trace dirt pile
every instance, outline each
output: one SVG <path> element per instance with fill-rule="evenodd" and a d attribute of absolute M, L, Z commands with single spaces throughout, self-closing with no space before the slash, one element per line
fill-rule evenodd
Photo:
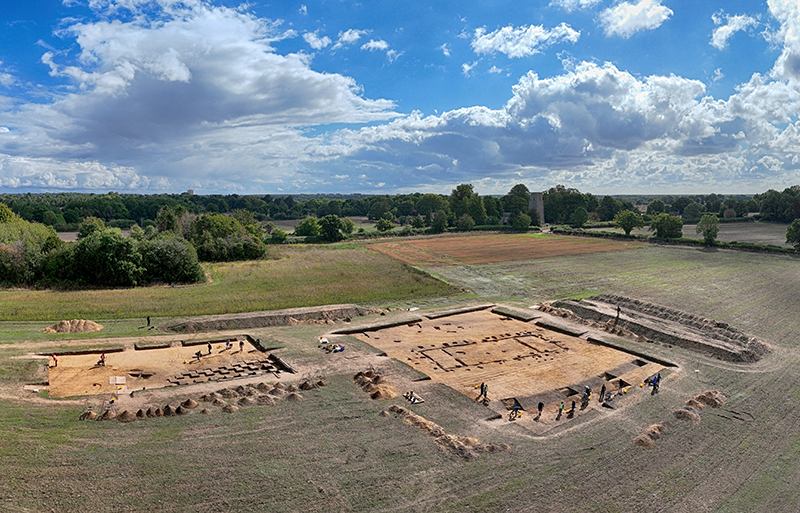
<path fill-rule="evenodd" d="M 742 362 L 751 362 L 758 361 L 771 350 L 767 344 L 738 330 L 727 324 L 658 305 L 620 296 L 605 294 L 579 300 L 569 300 L 559 301 L 552 305 L 543 305 L 540 310 L 574 320 L 579 319 L 584 323 L 619 334 L 629 333 L 647 341 L 677 346 L 727 361 Z"/>
<path fill-rule="evenodd" d="M 159 330 L 186 333 L 281 326 L 304 324 L 330 324 L 350 322 L 352 318 L 370 314 L 372 310 L 351 304 L 331 305 L 317 307 L 308 307 L 269 311 L 194 317 L 190 319 L 168 322 L 159 325 Z"/>
<path fill-rule="evenodd" d="M 703 405 L 708 406 L 712 408 L 720 408 L 724 406 L 726 402 L 727 397 L 720 392 L 716 390 L 707 390 L 694 398 L 694 402 L 695 401 Z"/>
<path fill-rule="evenodd" d="M 48 333 L 85 333 L 98 331 L 103 329 L 103 326 L 93 321 L 76 319 L 71 320 L 63 320 L 47 328 L 43 329 L 43 332 Z"/>
<path fill-rule="evenodd" d="M 668 424 L 654 424 L 649 426 L 645 432 L 634 438 L 633 442 L 638 446 L 646 448 L 651 448 L 655 446 L 656 442 L 669 431 Z"/>
<path fill-rule="evenodd" d="M 681 420 L 687 421 L 693 424 L 697 424 L 700 422 L 701 418 L 696 409 L 689 406 L 685 407 L 685 408 L 673 411 L 673 415 L 676 419 Z"/>
<path fill-rule="evenodd" d="M 395 387 L 391 385 L 388 379 L 381 375 L 371 370 L 367 371 L 357 373 L 353 378 L 357 385 L 374 400 L 384 400 L 391 399 L 399 395 Z"/>
<path fill-rule="evenodd" d="M 244 407 L 258 405 L 257 400 L 253 398 L 248 396 L 249 397 L 244 397 L 242 398 L 237 402 L 238 406 Z"/>
<path fill-rule="evenodd" d="M 442 427 L 402 407 L 393 404 L 388 411 L 395 413 L 398 417 L 402 418 L 403 422 L 416 428 L 434 437 L 436 444 L 442 448 L 465 459 L 473 459 L 478 457 L 482 453 L 504 451 L 511 448 L 505 444 L 481 444 L 479 440 L 473 437 L 467 437 L 448 434 Z"/>
<path fill-rule="evenodd" d="M 131 412 L 127 410 L 126 410 L 116 417 L 119 422 L 127 423 L 132 422 L 136 420 L 136 416 Z"/>
<path fill-rule="evenodd" d="M 259 405 L 272 406 L 274 406 L 276 403 L 275 399 L 268 395 L 260 395 L 262 396 L 258 396 L 256 400 Z"/>

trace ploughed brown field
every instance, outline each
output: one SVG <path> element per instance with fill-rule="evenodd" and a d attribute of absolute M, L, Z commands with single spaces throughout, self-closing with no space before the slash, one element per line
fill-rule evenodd
<path fill-rule="evenodd" d="M 505 262 L 600 253 L 619 251 L 641 248 L 642 244 L 551 235 L 507 234 L 455 236 L 379 243 L 370 245 L 373 249 L 413 265 L 433 265 L 480 264 Z"/>

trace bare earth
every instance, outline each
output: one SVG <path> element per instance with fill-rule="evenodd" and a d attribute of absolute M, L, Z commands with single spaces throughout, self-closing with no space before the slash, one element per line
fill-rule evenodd
<path fill-rule="evenodd" d="M 414 265 L 473 264 L 520 261 L 561 256 L 590 254 L 630 250 L 643 247 L 641 244 L 561 236 L 539 235 L 502 235 L 492 234 L 418 239 L 372 244 L 371 248 Z"/>
<path fill-rule="evenodd" d="M 131 346 L 126 347 L 123 352 L 106 353 L 105 366 L 98 364 L 102 350 L 83 355 L 63 355 L 58 358 L 58 365 L 49 367 L 49 394 L 54 397 L 106 394 L 122 394 L 133 391 L 173 386 L 168 379 L 187 371 L 197 371 L 231 365 L 250 360 L 258 360 L 266 358 L 265 354 L 257 350 L 243 338 L 232 337 L 231 347 L 227 349 L 223 342 L 214 341 L 210 356 L 206 345 L 182 346 L 178 341 L 166 348 L 138 350 Z M 242 351 L 239 350 L 239 339 L 245 344 Z M 194 356 L 198 350 L 202 354 L 199 360 Z"/>

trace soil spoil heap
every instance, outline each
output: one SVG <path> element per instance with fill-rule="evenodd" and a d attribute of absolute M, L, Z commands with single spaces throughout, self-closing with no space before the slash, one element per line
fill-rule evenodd
<path fill-rule="evenodd" d="M 166 322 L 159 325 L 159 329 L 173 332 L 186 333 L 281 326 L 286 326 L 302 324 L 331 324 L 339 322 L 349 322 L 353 318 L 369 314 L 372 310 L 352 304 L 318 306 L 269 311 L 265 311 L 235 314 L 200 316 L 189 319 Z"/>
<path fill-rule="evenodd" d="M 673 345 L 708 355 L 721 360 L 736 362 L 754 362 L 760 360 L 762 356 L 770 352 L 769 346 L 756 338 L 747 335 L 727 324 L 650 303 L 615 295 L 599 295 L 594 297 L 578 300 L 565 300 L 554 303 L 553 307 L 566 311 L 583 320 L 600 324 L 612 331 L 621 329 L 653 342 Z"/>
<path fill-rule="evenodd" d="M 85 333 L 99 331 L 103 329 L 103 326 L 93 321 L 78 319 L 71 320 L 63 320 L 42 330 L 47 333 Z"/>

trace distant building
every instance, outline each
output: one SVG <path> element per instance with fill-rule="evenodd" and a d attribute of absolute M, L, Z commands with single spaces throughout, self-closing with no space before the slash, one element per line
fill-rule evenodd
<path fill-rule="evenodd" d="M 531 192 L 529 204 L 529 211 L 534 211 L 537 213 L 539 225 L 545 225 L 544 213 L 544 209 L 543 192 Z"/>
<path fill-rule="evenodd" d="M 194 195 L 194 190 L 192 189 L 188 189 L 186 193 L 186 194 L 191 196 Z"/>

